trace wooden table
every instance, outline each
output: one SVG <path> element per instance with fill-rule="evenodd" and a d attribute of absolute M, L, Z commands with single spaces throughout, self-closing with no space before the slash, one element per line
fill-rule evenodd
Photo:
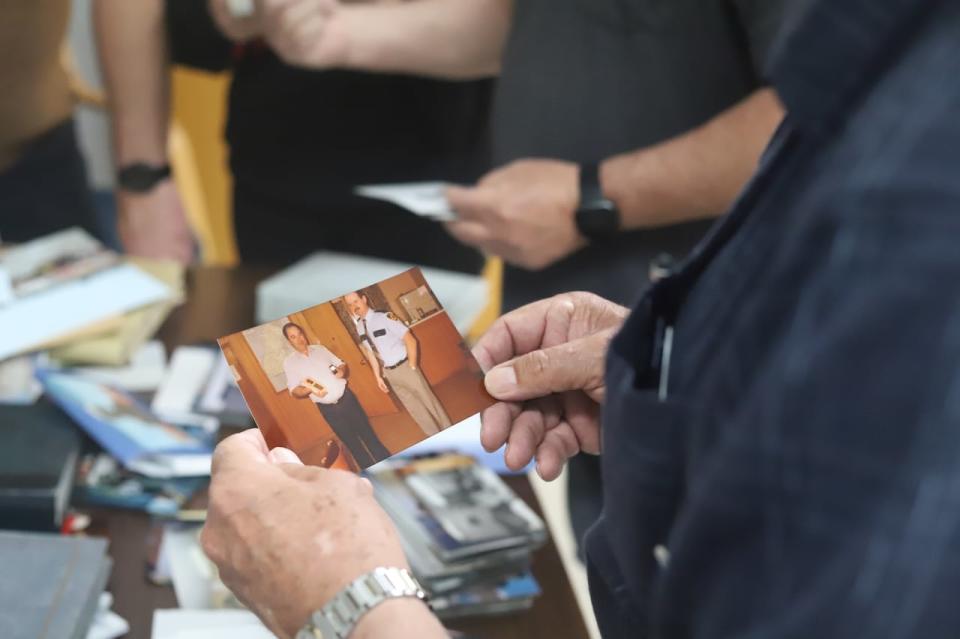
<path fill-rule="evenodd" d="M 161 330 L 160 337 L 170 349 L 178 345 L 211 342 L 220 336 L 247 328 L 254 323 L 254 290 L 257 283 L 272 273 L 272 269 L 244 267 L 235 269 L 199 268 L 188 273 L 188 301 L 172 315 Z M 149 637 L 154 609 L 178 607 L 173 588 L 153 585 L 145 579 L 151 521 L 145 514 L 114 510 L 96 510 L 94 514 L 94 533 L 108 536 L 114 565 L 108 588 L 115 598 L 114 610 L 130 622 L 130 639 L 145 639 Z M 531 610 L 500 617 L 481 618 L 449 622 L 450 626 L 471 636 L 490 638 L 533 638 L 540 637 L 585 639 L 588 634 L 554 542 L 550 541 L 534 555 L 533 571 L 543 591 Z M 514 477 L 507 480 L 510 486 L 542 516 L 542 512 L 527 477 Z"/>

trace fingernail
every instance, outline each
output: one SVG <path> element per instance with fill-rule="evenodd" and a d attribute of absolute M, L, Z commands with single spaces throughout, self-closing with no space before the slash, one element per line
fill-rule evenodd
<path fill-rule="evenodd" d="M 293 464 L 302 465 L 302 462 L 294 452 L 286 448 L 279 447 L 271 450 L 270 457 L 272 462 L 278 464 Z"/>
<path fill-rule="evenodd" d="M 514 368 L 509 365 L 494 368 L 485 375 L 485 386 L 489 393 L 495 397 L 511 393 L 516 390 L 517 384 L 517 377 Z"/>

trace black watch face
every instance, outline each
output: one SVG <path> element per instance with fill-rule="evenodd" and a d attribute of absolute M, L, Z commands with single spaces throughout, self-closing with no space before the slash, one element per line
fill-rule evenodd
<path fill-rule="evenodd" d="M 581 209 L 577 212 L 576 219 L 577 226 L 581 233 L 588 238 L 595 239 L 615 235 L 619 230 L 620 223 L 619 214 L 612 202 L 606 201 L 598 205 Z"/>

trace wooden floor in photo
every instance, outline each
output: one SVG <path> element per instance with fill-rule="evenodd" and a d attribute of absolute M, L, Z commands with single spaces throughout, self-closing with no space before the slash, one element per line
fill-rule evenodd
<path fill-rule="evenodd" d="M 477 400 L 477 389 L 482 382 L 473 374 L 466 369 L 450 376 L 432 388 L 448 414 L 455 423 L 473 414 Z M 371 422 L 380 439 L 391 452 L 398 452 L 423 440 L 426 434 L 405 410 L 395 413 L 373 417 Z"/>

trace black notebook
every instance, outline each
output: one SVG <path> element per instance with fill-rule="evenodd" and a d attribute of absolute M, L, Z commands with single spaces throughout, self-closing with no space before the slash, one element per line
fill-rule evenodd
<path fill-rule="evenodd" d="M 3 444 L 0 448 L 0 529 L 56 531 L 60 528 L 73 485 L 80 444 L 76 429 L 67 416 L 55 407 L 42 401 L 33 406 L 0 406 L 0 430 L 3 436 Z"/>

